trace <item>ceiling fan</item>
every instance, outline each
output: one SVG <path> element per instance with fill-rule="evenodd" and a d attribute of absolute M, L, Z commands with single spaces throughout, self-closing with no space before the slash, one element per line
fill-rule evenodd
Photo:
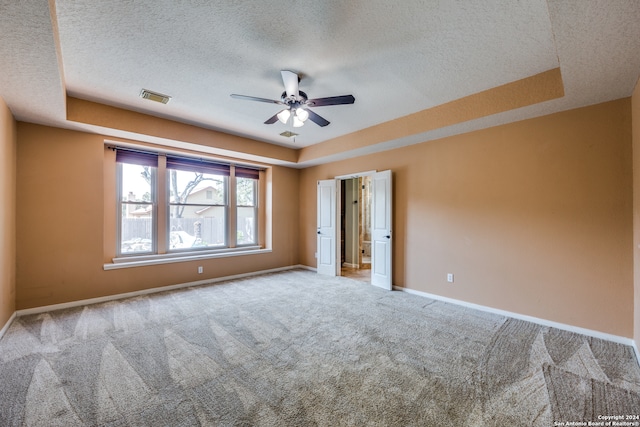
<path fill-rule="evenodd" d="M 309 99 L 306 93 L 299 90 L 299 84 L 300 78 L 298 74 L 294 72 L 282 69 L 281 73 L 285 89 L 281 96 L 281 100 L 274 100 L 263 98 L 235 94 L 231 94 L 231 98 L 246 100 L 270 103 L 286 106 L 285 108 L 268 119 L 263 123 L 268 124 L 273 124 L 279 120 L 285 124 L 291 119 L 294 127 L 301 127 L 307 119 L 322 127 L 326 126 L 331 123 L 308 108 L 334 105 L 351 104 L 355 103 L 355 98 L 351 95 L 336 96 L 323 98 Z"/>

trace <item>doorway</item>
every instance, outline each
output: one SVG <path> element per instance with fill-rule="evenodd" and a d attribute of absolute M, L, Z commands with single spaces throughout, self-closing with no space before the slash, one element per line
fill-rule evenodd
<path fill-rule="evenodd" d="M 370 214 L 370 281 L 371 285 L 390 290 L 392 289 L 392 259 L 393 255 L 392 208 L 393 195 L 392 188 L 392 173 L 390 169 L 378 172 L 374 171 L 337 177 L 333 179 L 317 181 L 317 234 L 316 247 L 317 273 L 332 276 L 340 275 L 342 262 L 341 227 L 343 222 L 340 215 L 342 207 L 348 204 L 342 202 L 341 180 L 352 179 L 366 176 L 370 177 L 369 192 L 371 201 L 369 210 Z M 365 244 L 358 251 L 366 250 Z M 358 256 L 359 262 L 363 261 Z M 365 205 L 367 203 L 355 203 Z M 347 235 L 345 230 L 345 241 Z M 363 243 L 367 241 L 364 237 Z"/>
<path fill-rule="evenodd" d="M 341 264 L 340 275 L 367 282 L 371 282 L 371 209 L 372 205 L 371 182 L 371 176 L 360 176 L 340 180 L 340 244 Z"/>

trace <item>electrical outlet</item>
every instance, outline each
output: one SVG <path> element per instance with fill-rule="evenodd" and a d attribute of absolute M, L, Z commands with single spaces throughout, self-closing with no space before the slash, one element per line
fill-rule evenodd
<path fill-rule="evenodd" d="M 454 274 L 452 273 L 448 273 L 447 276 L 447 282 L 452 283 L 454 282 Z"/>
<path fill-rule="evenodd" d="M 203 266 L 198 266 L 198 274 L 202 274 L 203 272 Z"/>
<path fill-rule="evenodd" d="M 316 259 L 318 258 L 318 254 L 316 251 L 314 255 Z"/>

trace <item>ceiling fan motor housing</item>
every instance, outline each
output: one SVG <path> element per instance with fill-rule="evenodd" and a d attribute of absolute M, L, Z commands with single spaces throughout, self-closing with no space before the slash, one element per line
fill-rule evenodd
<path fill-rule="evenodd" d="M 281 100 L 275 100 L 257 97 L 235 94 L 231 94 L 232 98 L 255 101 L 283 105 L 285 108 L 268 119 L 263 123 L 268 124 L 275 124 L 279 119 L 282 123 L 286 124 L 291 116 L 294 116 L 293 127 L 300 127 L 308 119 L 321 127 L 328 126 L 330 122 L 316 113 L 311 111 L 310 107 L 314 107 L 349 104 L 354 104 L 355 98 L 351 95 L 347 95 L 319 98 L 309 100 L 307 94 L 299 89 L 300 76 L 294 72 L 282 69 L 281 73 L 285 89 L 281 96 Z"/>
<path fill-rule="evenodd" d="M 291 108 L 297 108 L 306 104 L 308 97 L 306 93 L 302 91 L 298 91 L 298 97 L 292 95 L 288 97 L 286 91 L 281 94 L 281 99 L 283 103 Z"/>

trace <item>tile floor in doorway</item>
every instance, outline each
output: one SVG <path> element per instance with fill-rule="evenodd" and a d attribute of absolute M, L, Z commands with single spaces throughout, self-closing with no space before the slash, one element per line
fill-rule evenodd
<path fill-rule="evenodd" d="M 371 269 L 362 269 L 342 267 L 341 270 L 341 276 L 342 276 L 366 282 L 371 282 Z"/>

